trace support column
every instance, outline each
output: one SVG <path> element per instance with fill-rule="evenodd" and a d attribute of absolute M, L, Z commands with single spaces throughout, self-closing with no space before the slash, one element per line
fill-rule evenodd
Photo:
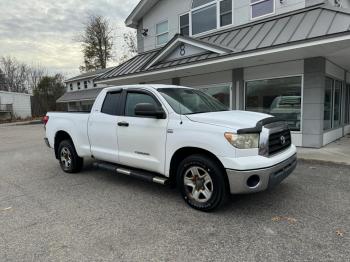
<path fill-rule="evenodd" d="M 242 68 L 232 69 L 232 109 L 235 110 L 235 109 L 240 110 L 244 110 L 244 69 Z"/>
<path fill-rule="evenodd" d="M 319 148 L 323 146 L 324 104 L 326 68 L 326 61 L 324 57 L 317 57 L 313 58 L 309 58 L 304 60 L 304 81 L 303 100 L 302 131 L 302 147 L 308 147 Z"/>

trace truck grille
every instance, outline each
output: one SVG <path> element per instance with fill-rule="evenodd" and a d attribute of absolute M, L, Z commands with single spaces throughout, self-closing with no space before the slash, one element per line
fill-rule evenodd
<path fill-rule="evenodd" d="M 284 150 L 288 148 L 291 144 L 291 135 L 290 130 L 283 130 L 283 131 L 275 133 L 270 134 L 269 139 L 269 145 L 268 152 L 269 150 L 269 155 L 272 155 Z"/>

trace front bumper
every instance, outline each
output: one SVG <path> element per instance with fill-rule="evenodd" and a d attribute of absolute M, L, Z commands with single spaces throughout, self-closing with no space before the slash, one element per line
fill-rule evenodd
<path fill-rule="evenodd" d="M 297 158 L 295 154 L 286 160 L 276 165 L 270 167 L 259 169 L 249 170 L 245 171 L 239 170 L 226 169 L 227 174 L 230 186 L 230 192 L 233 194 L 240 194 L 257 192 L 265 190 L 278 184 L 293 172 L 296 167 L 297 163 Z M 259 181 L 256 185 L 252 186 L 248 186 L 247 182 L 249 178 L 254 175 L 259 177 Z"/>

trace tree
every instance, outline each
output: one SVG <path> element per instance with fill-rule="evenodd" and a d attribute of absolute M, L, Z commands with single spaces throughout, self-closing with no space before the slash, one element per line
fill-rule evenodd
<path fill-rule="evenodd" d="M 33 109 L 34 115 L 43 115 L 49 111 L 56 111 L 58 107 L 56 103 L 56 100 L 65 93 L 66 89 L 64 82 L 64 78 L 62 74 L 57 74 L 54 76 L 44 76 L 40 81 L 37 86 L 33 91 L 34 96 L 33 100 L 37 103 L 33 103 L 34 108 Z"/>
<path fill-rule="evenodd" d="M 112 27 L 107 19 L 101 16 L 95 15 L 89 17 L 88 22 L 86 23 L 84 31 L 80 39 L 82 43 L 82 50 L 84 57 L 84 65 L 80 67 L 80 71 L 91 71 L 99 69 L 103 69 L 107 67 L 107 62 L 112 58 L 113 38 L 113 31 Z"/>
<path fill-rule="evenodd" d="M 39 65 L 35 66 L 31 66 L 28 73 L 28 85 L 29 91 L 32 91 L 36 89 L 41 81 L 43 77 L 48 75 L 47 69 Z"/>
<path fill-rule="evenodd" d="M 0 90 L 15 92 L 31 93 L 37 86 L 40 81 L 44 75 L 48 75 L 47 69 L 44 68 L 39 65 L 28 65 L 24 63 L 20 62 L 14 57 L 0 57 Z"/>
<path fill-rule="evenodd" d="M 138 51 L 137 46 L 137 39 L 136 32 L 134 31 L 129 31 L 123 34 L 123 41 L 124 53 L 121 54 L 117 60 L 117 61 L 119 64 L 124 62 L 128 60 L 134 56 L 137 55 Z"/>
<path fill-rule="evenodd" d="M 124 40 L 124 44 L 126 47 L 128 52 L 131 56 L 135 56 L 138 52 L 137 45 L 137 38 L 136 31 L 130 31 L 126 33 L 125 32 L 123 36 Z"/>
<path fill-rule="evenodd" d="M 14 58 L 10 57 L 2 57 L 0 60 L 0 68 L 2 71 L 6 80 L 6 91 L 26 93 L 28 93 L 29 88 L 28 87 L 28 75 L 30 68 L 25 64 L 18 61 Z"/>
<path fill-rule="evenodd" d="M 2 71 L 0 67 L 0 91 L 8 91 L 8 88 L 5 75 Z"/>

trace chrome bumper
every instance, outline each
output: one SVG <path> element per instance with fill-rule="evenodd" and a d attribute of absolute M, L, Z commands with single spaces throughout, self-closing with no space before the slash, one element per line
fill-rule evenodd
<path fill-rule="evenodd" d="M 278 184 L 293 172 L 296 167 L 297 163 L 297 159 L 296 154 L 284 161 L 276 165 L 267 168 L 251 170 L 244 171 L 240 170 L 236 170 L 226 169 L 227 174 L 230 186 L 230 192 L 233 194 L 240 194 L 257 192 L 265 190 Z M 247 182 L 249 178 L 254 175 L 259 177 L 259 181 L 256 185 L 252 186 L 248 186 Z"/>

